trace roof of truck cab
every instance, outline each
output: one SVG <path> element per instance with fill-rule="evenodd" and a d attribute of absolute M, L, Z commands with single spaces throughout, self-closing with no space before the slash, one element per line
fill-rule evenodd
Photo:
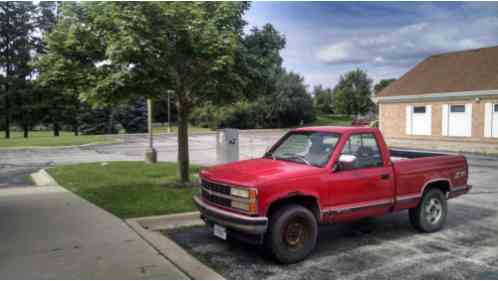
<path fill-rule="evenodd" d="M 296 132 L 305 131 L 309 131 L 326 132 L 337 133 L 341 134 L 350 132 L 351 133 L 371 132 L 375 132 L 379 129 L 374 128 L 364 127 L 346 127 L 326 126 L 316 126 L 312 127 L 305 127 L 293 129 L 292 131 L 298 131 Z"/>

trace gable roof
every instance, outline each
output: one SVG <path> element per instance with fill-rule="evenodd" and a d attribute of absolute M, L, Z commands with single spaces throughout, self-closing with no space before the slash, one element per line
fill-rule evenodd
<path fill-rule="evenodd" d="M 490 47 L 435 55 L 431 56 L 419 63 L 412 69 L 406 73 L 400 78 L 381 91 L 376 97 L 387 97 L 417 95 L 437 93 L 460 92 L 491 90 L 498 90 L 498 46 Z"/>

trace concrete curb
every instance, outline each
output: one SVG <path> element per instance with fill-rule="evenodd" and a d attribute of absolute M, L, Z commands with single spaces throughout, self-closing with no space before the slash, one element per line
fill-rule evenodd
<path fill-rule="evenodd" d="M 30 175 L 33 180 L 34 184 L 38 186 L 59 186 L 58 184 L 52 176 L 44 169 L 40 169 L 40 170 Z"/>
<path fill-rule="evenodd" d="M 193 279 L 198 280 L 225 280 L 222 276 L 209 267 L 205 265 L 192 256 L 180 246 L 166 236 L 160 233 L 158 230 L 174 229 L 180 227 L 202 225 L 203 223 L 199 216 L 199 212 L 191 212 L 171 215 L 146 217 L 130 219 L 126 220 L 126 223 L 162 255 L 176 266 L 188 276 Z"/>

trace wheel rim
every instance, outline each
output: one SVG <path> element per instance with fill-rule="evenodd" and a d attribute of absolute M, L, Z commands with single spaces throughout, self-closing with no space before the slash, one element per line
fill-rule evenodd
<path fill-rule="evenodd" d="M 294 218 L 289 221 L 284 229 L 283 236 L 283 240 L 289 248 L 298 248 L 302 247 L 308 235 L 306 234 L 308 233 L 307 229 L 306 224 L 302 219 L 298 218 Z"/>
<path fill-rule="evenodd" d="M 431 198 L 425 208 L 426 220 L 431 224 L 437 224 L 440 220 L 442 216 L 443 210 L 442 204 L 440 200 L 436 198 Z"/>

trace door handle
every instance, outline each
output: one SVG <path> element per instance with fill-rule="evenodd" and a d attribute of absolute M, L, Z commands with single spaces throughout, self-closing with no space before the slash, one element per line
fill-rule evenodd
<path fill-rule="evenodd" d="M 381 180 L 388 180 L 390 177 L 390 175 L 388 174 L 384 174 L 380 176 Z"/>

